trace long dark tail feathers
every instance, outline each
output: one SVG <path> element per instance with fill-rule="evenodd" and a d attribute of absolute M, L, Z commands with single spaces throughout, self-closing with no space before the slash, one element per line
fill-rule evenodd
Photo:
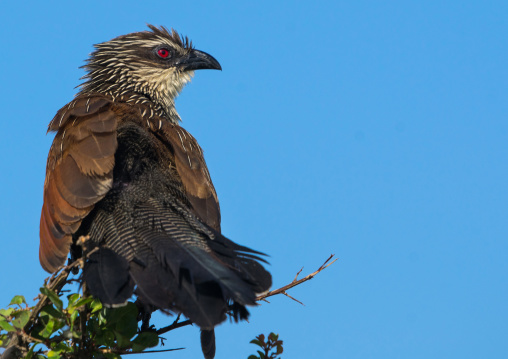
<path fill-rule="evenodd" d="M 83 272 L 83 277 L 92 295 L 100 299 L 103 304 L 107 306 L 119 306 L 124 305 L 131 296 L 134 289 L 134 283 L 129 274 L 129 264 L 127 260 L 108 248 L 101 247 L 98 251 L 91 254 L 88 259 Z"/>
<path fill-rule="evenodd" d="M 181 209 L 174 207 L 170 204 L 150 198 L 137 199 L 135 204 L 121 198 L 109 206 L 105 205 L 95 213 L 95 218 L 89 232 L 91 238 L 97 238 L 100 249 L 89 257 L 85 266 L 84 279 L 93 295 L 109 306 L 122 305 L 132 294 L 136 286 L 136 293 L 141 301 L 157 308 L 183 314 L 201 328 L 212 328 L 226 319 L 228 311 L 237 320 L 247 319 L 248 315 L 247 306 L 256 304 L 256 294 L 268 290 L 271 285 L 271 275 L 260 263 L 262 254 L 235 243 L 218 233 L 207 234 L 203 224 L 193 217 L 180 213 Z M 127 207 L 122 209 L 122 202 Z"/>
<path fill-rule="evenodd" d="M 201 335 L 200 333 L 202 351 L 205 359 L 213 359 L 215 356 L 216 349 L 215 342 L 215 334 L 214 329 L 210 329 L 212 330 L 201 330 Z"/>

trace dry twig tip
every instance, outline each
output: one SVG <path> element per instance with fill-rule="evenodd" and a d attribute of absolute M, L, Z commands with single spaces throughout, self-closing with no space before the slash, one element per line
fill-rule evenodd
<path fill-rule="evenodd" d="M 289 295 L 285 292 L 288 290 L 311 279 L 319 273 L 334 263 L 339 259 L 337 258 L 331 261 L 335 254 L 331 254 L 327 260 L 314 272 L 298 280 L 298 275 L 302 272 L 303 268 L 298 272 L 292 282 L 282 287 L 257 296 L 256 300 L 259 301 L 263 300 L 266 301 L 265 298 L 273 296 L 279 294 L 283 294 L 303 305 L 304 304 Z"/>

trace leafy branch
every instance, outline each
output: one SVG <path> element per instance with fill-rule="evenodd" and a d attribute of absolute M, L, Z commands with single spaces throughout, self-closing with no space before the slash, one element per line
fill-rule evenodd
<path fill-rule="evenodd" d="M 83 287 L 83 295 L 76 293 L 68 294 L 64 299 L 64 286 L 78 281 L 68 277 L 84 265 L 83 258 L 61 268 L 45 280 L 34 306 L 29 307 L 23 296 L 15 296 L 9 304 L 7 309 L 0 309 L 0 347 L 7 348 L 1 358 L 52 359 L 73 359 L 96 358 L 117 359 L 130 354 L 180 350 L 185 348 L 157 350 L 146 350 L 164 343 L 164 339 L 161 335 L 170 331 L 193 324 L 190 320 L 181 321 L 179 314 L 171 325 L 158 329 L 149 326 L 147 321 L 135 303 L 129 302 L 125 306 L 118 308 L 104 308 L 98 300 L 86 295 L 86 289 Z M 302 271 L 298 272 L 292 282 L 278 289 L 273 290 L 258 296 L 256 300 L 268 302 L 265 298 L 281 294 L 303 304 L 288 294 L 288 290 L 311 279 L 336 261 L 332 254 L 316 271 L 300 279 L 298 277 Z M 262 334 L 251 342 L 261 347 L 263 351 L 258 351 L 259 356 L 253 356 L 249 358 L 274 359 L 282 352 L 282 343 L 276 334 L 271 333 L 266 341 Z"/>
<path fill-rule="evenodd" d="M 250 355 L 247 359 L 277 359 L 279 355 L 283 353 L 283 341 L 279 340 L 279 336 L 273 332 L 268 335 L 266 342 L 263 334 L 258 335 L 254 341 L 253 339 L 250 343 L 254 344 L 260 347 L 263 350 L 257 350 L 258 355 Z"/>

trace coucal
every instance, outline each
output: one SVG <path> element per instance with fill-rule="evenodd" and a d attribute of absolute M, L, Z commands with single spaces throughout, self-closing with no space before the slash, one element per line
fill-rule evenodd
<path fill-rule="evenodd" d="M 192 43 L 175 32 L 149 25 L 150 30 L 125 35 L 97 45 L 84 67 L 87 72 L 76 98 L 59 110 L 49 125 L 48 131 L 57 132 L 48 156 L 40 230 L 40 263 L 46 271 L 53 272 L 66 262 L 71 246 L 72 257 L 86 256 L 83 279 L 92 295 L 108 306 L 122 305 L 135 293 L 140 301 L 148 306 L 183 314 L 200 327 L 203 351 L 206 358 L 213 358 L 215 351 L 214 327 L 226 319 L 226 313 L 230 313 L 236 320 L 248 318 L 247 305 L 254 305 L 256 294 L 268 290 L 271 285 L 271 276 L 260 263 L 262 253 L 234 243 L 221 234 L 219 202 L 199 144 L 186 130 L 179 126 L 180 118 L 175 108 L 175 98 L 198 69 L 221 69 L 220 64 L 211 55 L 193 48 Z M 80 238 L 88 238 L 84 243 Z"/>

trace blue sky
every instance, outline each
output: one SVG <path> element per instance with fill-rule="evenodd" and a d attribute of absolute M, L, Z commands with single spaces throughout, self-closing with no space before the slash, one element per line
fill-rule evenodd
<path fill-rule="evenodd" d="M 305 274 L 315 269 L 333 252 L 341 259 L 315 279 L 289 292 L 306 305 L 302 306 L 281 295 L 253 310 L 250 323 L 224 324 L 217 329 L 217 358 L 245 358 L 256 349 L 247 342 L 259 333 L 278 332 L 285 343 L 285 358 L 507 358 L 506 334 L 508 330 L 508 185 L 508 45 L 508 6 L 503 1 L 400 1 L 232 2 L 115 1 L 59 2 L 25 2 L 2 4 L 0 27 L 2 38 L 0 104 L 2 111 L 0 198 L 0 229 L 2 234 L 0 307 L 4 307 L 15 293 L 33 298 L 46 275 L 38 264 L 38 229 L 46 156 L 53 137 L 44 133 L 55 112 L 72 98 L 83 72 L 78 68 L 92 50 L 92 45 L 129 32 L 146 30 L 146 23 L 169 26 L 190 37 L 196 47 L 217 57 L 224 71 L 199 71 L 176 103 L 185 127 L 200 141 L 221 202 L 223 232 L 233 240 L 269 253 L 275 288 L 288 283 L 303 265 Z M 167 347 L 187 347 L 185 352 L 145 355 L 150 358 L 200 358 L 198 329 L 189 327 L 167 335 Z M 160 317 L 158 326 L 173 319 Z"/>

